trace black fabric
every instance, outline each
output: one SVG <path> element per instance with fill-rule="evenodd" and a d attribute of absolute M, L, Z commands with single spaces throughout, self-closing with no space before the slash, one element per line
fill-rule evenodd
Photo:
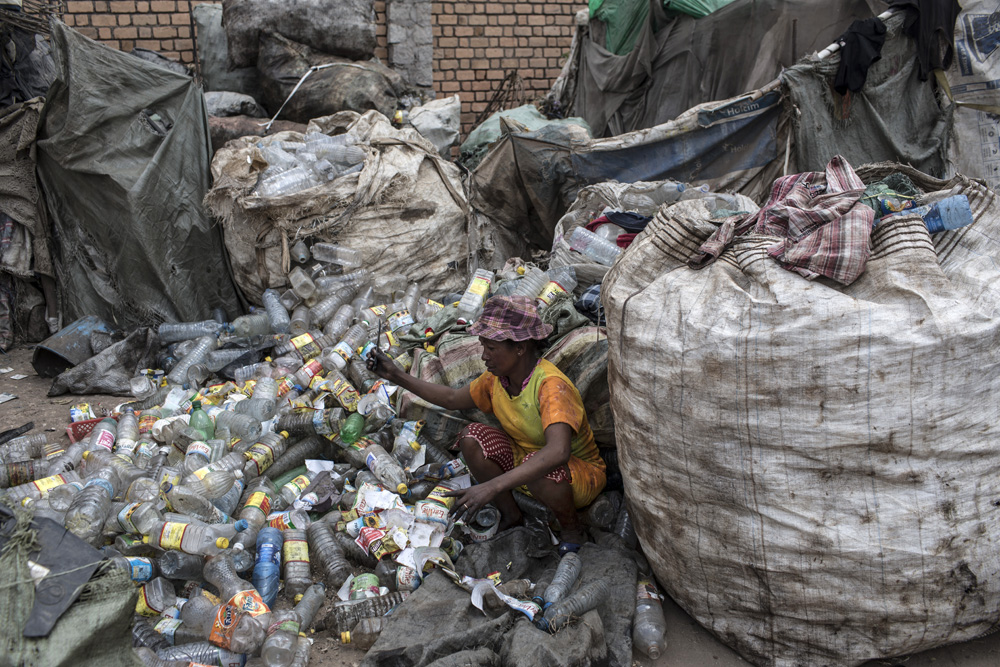
<path fill-rule="evenodd" d="M 625 211 L 608 211 L 605 215 L 610 222 L 617 225 L 630 233 L 637 233 L 642 231 L 648 224 L 652 218 L 648 216 L 643 216 L 633 212 Z"/>
<path fill-rule="evenodd" d="M 954 52 L 954 30 L 956 21 L 961 9 L 957 0 L 893 0 L 890 5 L 891 9 L 903 8 L 909 12 L 904 24 L 904 33 L 917 39 L 917 57 L 921 81 L 926 81 L 933 70 L 946 69 L 950 66 Z"/>
<path fill-rule="evenodd" d="M 864 86 L 869 67 L 881 58 L 881 50 L 885 41 L 886 27 L 879 18 L 875 17 L 863 20 L 855 20 L 850 27 L 838 40 L 841 45 L 841 59 L 834 83 L 835 90 L 842 95 L 848 91 L 857 92 Z"/>

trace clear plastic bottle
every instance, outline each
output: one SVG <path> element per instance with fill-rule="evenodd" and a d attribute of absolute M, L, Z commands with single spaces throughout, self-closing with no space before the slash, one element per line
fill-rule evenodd
<path fill-rule="evenodd" d="M 212 411 L 217 429 L 226 428 L 235 436 L 245 440 L 255 440 L 260 436 L 262 431 L 261 422 L 246 414 L 238 414 L 235 412 L 225 410 Z"/>
<path fill-rule="evenodd" d="M 331 369 L 343 370 L 354 357 L 358 351 L 368 340 L 368 331 L 362 324 L 355 324 L 348 328 L 339 342 L 330 350 L 324 350 L 321 359 L 324 368 Z"/>
<path fill-rule="evenodd" d="M 191 407 L 189 422 L 190 427 L 200 430 L 204 435 L 204 440 L 208 440 L 213 439 L 215 431 L 215 424 L 211 417 L 202 409 L 202 405 L 200 401 L 193 401 Z M 119 430 L 122 430 L 120 425 Z"/>
<path fill-rule="evenodd" d="M 378 638 L 383 629 L 384 620 L 381 616 L 362 618 L 351 630 L 341 634 L 341 641 L 363 651 L 370 649 Z"/>
<path fill-rule="evenodd" d="M 117 421 L 110 417 L 104 419 L 95 426 L 91 433 L 89 444 L 91 449 L 103 448 L 110 452 L 113 448 L 115 442 L 117 438 Z"/>
<path fill-rule="evenodd" d="M 358 250 L 330 243 L 315 243 L 311 250 L 313 258 L 329 264 L 337 264 L 344 268 L 345 272 L 362 267 L 363 260 L 361 252 Z"/>
<path fill-rule="evenodd" d="M 310 572 L 310 563 L 306 529 L 286 529 L 283 533 L 284 541 L 282 549 L 283 561 L 283 575 L 286 596 L 294 600 L 298 596 L 304 593 L 312 583 Z"/>
<path fill-rule="evenodd" d="M 545 611 L 543 618 L 536 620 L 536 625 L 541 629 L 554 633 L 567 624 L 572 618 L 578 618 L 588 611 L 592 610 L 606 599 L 609 591 L 609 583 L 604 578 L 583 585 L 572 595 L 548 607 Z M 548 597 L 548 590 L 545 596 Z"/>
<path fill-rule="evenodd" d="M 277 197 L 296 193 L 315 186 L 319 183 L 312 170 L 305 166 L 297 166 L 261 180 L 255 190 L 256 194 L 262 197 Z"/>
<path fill-rule="evenodd" d="M 145 620 L 138 620 L 133 623 L 132 629 L 133 647 L 144 647 L 154 651 L 169 646 L 169 642 L 162 634 L 158 632 Z"/>
<path fill-rule="evenodd" d="M 570 240 L 571 249 L 581 253 L 598 263 L 611 266 L 622 251 L 617 245 L 599 237 L 583 227 L 578 227 L 573 230 Z"/>
<path fill-rule="evenodd" d="M 47 497 L 58 487 L 70 483 L 80 483 L 80 478 L 78 473 L 74 471 L 70 471 L 54 475 L 30 482 L 11 487 L 6 492 L 6 500 L 12 504 L 18 504 L 25 498 L 31 498 L 37 500 Z M 78 485 L 82 488 L 82 483 Z"/>
<path fill-rule="evenodd" d="M 270 333 L 270 322 L 265 311 L 260 311 L 238 317 L 232 323 L 235 335 L 245 337 Z"/>
<path fill-rule="evenodd" d="M 252 578 L 253 585 L 260 594 L 263 600 L 269 607 L 273 606 L 278 591 L 281 572 L 283 537 L 282 531 L 266 526 L 259 531 L 256 544 L 257 553 Z"/>
<path fill-rule="evenodd" d="M 655 660 L 662 654 L 666 646 L 665 636 L 666 628 L 666 622 L 662 607 L 662 596 L 651 579 L 640 579 L 637 585 L 636 610 L 633 622 L 633 644 L 648 657 Z"/>
<path fill-rule="evenodd" d="M 207 526 L 170 522 L 154 524 L 148 535 L 144 536 L 143 543 L 162 549 L 173 549 L 182 551 L 186 553 L 204 555 L 217 555 L 229 547 L 229 538 L 219 536 L 219 531 L 226 531 L 225 527 L 215 525 Z"/>
<path fill-rule="evenodd" d="M 268 470 L 268 476 L 276 478 L 304 464 L 306 459 L 313 458 L 320 458 L 326 447 L 318 437 L 311 436 L 305 438 L 287 449 Z M 341 410 L 331 410 L 330 413 L 341 413 Z"/>
<path fill-rule="evenodd" d="M 626 233 L 626 230 L 619 226 L 611 223 L 601 224 L 595 231 L 595 234 L 599 237 L 607 241 L 614 243 L 619 235 Z"/>
<path fill-rule="evenodd" d="M 74 499 L 66 513 L 65 528 L 80 538 L 92 544 L 97 544 L 102 538 L 102 529 L 110 512 L 112 500 L 121 489 L 121 478 L 113 467 L 107 466 L 99 469 L 88 479 L 83 489 Z"/>
<path fill-rule="evenodd" d="M 239 505 L 239 501 L 242 496 L 245 485 L 242 478 L 236 480 L 230 489 L 221 496 L 210 500 L 214 505 L 224 513 L 231 516 L 235 513 Z"/>
<path fill-rule="evenodd" d="M 228 553 L 209 560 L 204 569 L 204 578 L 220 592 L 220 598 L 232 613 L 239 616 L 228 638 L 229 650 L 239 653 L 253 653 L 258 649 L 264 640 L 270 617 L 270 609 L 261 599 L 260 595 L 251 583 L 239 577 L 236 571 L 232 557 Z"/>
<path fill-rule="evenodd" d="M 373 444 L 365 449 L 366 464 L 371 471 L 387 488 L 405 496 L 407 494 L 406 473 L 396 460 L 380 445 Z"/>
<path fill-rule="evenodd" d="M 89 446 L 89 440 L 86 439 L 70 444 L 63 453 L 47 461 L 46 476 L 52 476 L 72 471 L 77 467 L 82 459 L 82 456 Z"/>
<path fill-rule="evenodd" d="M 262 474 L 286 451 L 288 444 L 288 432 L 275 433 L 263 434 L 245 453 L 247 462 L 243 469 L 246 479 L 252 479 Z"/>
<path fill-rule="evenodd" d="M 187 374 L 190 367 L 203 362 L 210 351 L 217 348 L 218 344 L 218 339 L 214 336 L 204 336 L 197 339 L 195 347 L 177 363 L 167 376 L 167 381 L 178 386 L 184 384 L 187 379 Z"/>
<path fill-rule="evenodd" d="M 83 481 L 72 481 L 55 487 L 50 490 L 46 497 L 49 503 L 50 507 L 57 511 L 66 512 L 76 497 L 83 489 Z"/>
<path fill-rule="evenodd" d="M 290 254 L 293 260 L 298 263 L 303 264 L 309 260 L 311 255 L 309 248 L 303 239 L 300 239 L 290 247 Z"/>
<path fill-rule="evenodd" d="M 200 483 L 200 480 L 215 472 L 226 471 L 233 473 L 237 471 L 241 472 L 246 462 L 246 458 L 241 454 L 234 452 L 230 452 L 217 461 L 211 463 L 183 477 L 183 481 L 184 485 Z M 217 484 L 221 486 L 223 483 L 220 481 L 216 482 L 210 482 L 207 484 Z M 210 493 L 206 486 L 206 494 Z M 232 479 L 237 477 L 233 474 Z"/>
<path fill-rule="evenodd" d="M 533 299 L 539 296 L 542 290 L 549 281 L 549 274 L 536 267 L 529 267 L 521 278 L 517 281 L 512 293 L 515 296 L 524 296 Z"/>
<path fill-rule="evenodd" d="M 268 320 L 271 332 L 276 333 L 288 333 L 290 324 L 289 313 L 281 302 L 279 293 L 276 290 L 268 288 L 262 294 L 262 300 Z"/>
<path fill-rule="evenodd" d="M 257 421 L 262 422 L 274 416 L 276 408 L 278 387 L 274 379 L 269 377 L 263 377 L 257 380 L 252 396 L 248 399 L 237 403 L 235 413 L 248 415 Z"/>
<path fill-rule="evenodd" d="M 256 480 L 247 486 L 248 497 L 239 513 L 239 518 L 247 521 L 251 529 L 259 530 L 265 526 L 271 510 L 271 499 L 277 492 L 269 477 L 265 476 Z"/>
<path fill-rule="evenodd" d="M 305 529 L 310 525 L 311 521 L 306 511 L 295 509 L 272 513 L 268 518 L 268 525 L 279 530 L 284 530 L 290 528 L 298 528 Z"/>
<path fill-rule="evenodd" d="M 340 288 L 324 298 L 315 306 L 309 310 L 309 317 L 311 322 L 318 328 L 324 326 L 338 310 L 345 305 L 349 305 L 353 297 L 353 291 L 349 288 Z"/>
<path fill-rule="evenodd" d="M 339 307 L 335 313 L 326 323 L 323 328 L 324 334 L 334 339 L 339 340 L 349 328 L 354 320 L 357 312 L 350 302 Z"/>
<path fill-rule="evenodd" d="M 231 518 L 220 510 L 205 497 L 192 488 L 185 486 L 177 486 L 167 483 L 164 487 L 164 493 L 175 510 L 194 517 L 211 524 L 219 524 L 228 522 Z"/>
<path fill-rule="evenodd" d="M 272 617 L 272 630 L 263 644 L 261 651 L 261 657 L 266 667 L 284 667 L 290 664 L 294 656 L 298 638 L 300 632 L 304 633 L 308 631 L 315 617 L 325 600 L 325 588 L 323 584 L 319 583 L 308 586 L 294 610 L 279 623 Z"/>
<path fill-rule="evenodd" d="M 158 616 L 168 607 L 174 604 L 177 598 L 172 584 L 166 579 L 162 577 L 157 577 L 145 583 L 142 587 L 136 605 L 136 612 L 145 616 Z"/>
<path fill-rule="evenodd" d="M 569 552 L 562 557 L 551 582 L 545 592 L 545 607 L 555 604 L 567 596 L 578 578 L 581 570 L 581 561 L 576 553 Z"/>
<path fill-rule="evenodd" d="M 105 525 L 115 532 L 124 532 L 132 534 L 145 534 L 157 523 L 163 521 L 163 515 L 152 502 L 134 502 L 130 503 L 113 503 L 111 513 Z"/>
<path fill-rule="evenodd" d="M 629 549 L 635 549 L 638 543 L 638 541 L 627 505 L 623 503 L 613 528 L 612 533 L 618 536 Z"/>
<path fill-rule="evenodd" d="M 245 664 L 246 656 L 221 648 L 207 641 L 172 646 L 158 651 L 157 656 L 160 660 L 201 665 L 217 665 L 228 666 Z"/>
<path fill-rule="evenodd" d="M 201 581 L 204 562 L 203 557 L 174 550 L 168 550 L 157 560 L 160 573 L 165 577 L 172 580 Z"/>
<path fill-rule="evenodd" d="M 158 336 L 160 343 L 164 345 L 185 340 L 194 339 L 204 336 L 215 336 L 224 331 L 226 326 L 214 320 L 206 320 L 197 322 L 163 323 L 158 327 Z"/>
<path fill-rule="evenodd" d="M 303 303 L 295 308 L 290 321 L 289 328 L 289 332 L 294 336 L 298 336 L 309 331 L 311 322 L 310 313 L 310 308 Z"/>
<path fill-rule="evenodd" d="M 554 298 L 561 294 L 571 294 L 577 285 L 576 272 L 572 266 L 564 266 L 562 267 L 555 267 L 549 270 L 549 281 L 542 289 L 537 298 L 537 305 L 540 309 L 549 305 Z"/>
<path fill-rule="evenodd" d="M 307 529 L 308 543 L 313 558 L 320 566 L 330 587 L 335 589 L 339 588 L 351 573 L 351 568 L 345 558 L 343 549 L 334 537 L 334 528 L 327 521 L 319 521 L 311 524 Z"/>
<path fill-rule="evenodd" d="M 288 273 L 288 278 L 294 292 L 301 298 L 307 301 L 316 295 L 317 289 L 316 285 L 301 267 L 295 267 Z"/>
<path fill-rule="evenodd" d="M 334 604 L 326 620 L 328 629 L 333 633 L 340 634 L 348 631 L 355 627 L 361 619 L 366 618 L 383 616 L 400 604 L 407 596 L 407 592 L 395 592 L 382 596 L 357 600 L 340 601 Z"/>
<path fill-rule="evenodd" d="M 185 478 L 184 488 L 189 490 L 210 500 L 217 499 L 228 493 L 238 480 L 243 480 L 243 472 L 239 469 L 211 469 L 212 467 L 221 463 L 224 459 L 227 466 L 236 458 L 228 455 L 214 464 L 207 466 L 210 470 L 202 476 L 192 473 L 193 480 L 189 481 Z"/>
<path fill-rule="evenodd" d="M 491 286 L 494 276 L 490 270 L 478 269 L 473 276 L 465 292 L 459 302 L 457 315 L 460 322 L 470 322 L 476 319 L 481 311 L 482 307 L 489 295 Z"/>
<path fill-rule="evenodd" d="M 0 460 L 6 463 L 10 463 L 29 460 L 43 456 L 43 448 L 47 443 L 47 439 L 44 433 L 21 436 L 13 439 L 3 445 L 0 445 Z"/>

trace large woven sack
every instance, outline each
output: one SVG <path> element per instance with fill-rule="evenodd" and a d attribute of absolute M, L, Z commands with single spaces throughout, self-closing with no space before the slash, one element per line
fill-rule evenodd
<path fill-rule="evenodd" d="M 435 297 L 465 290 L 470 252 L 467 230 L 467 205 L 458 167 L 441 159 L 433 145 L 412 129 L 394 130 L 388 119 L 373 110 L 361 116 L 348 111 L 311 122 L 307 131 L 333 134 L 345 131 L 369 152 L 362 170 L 296 193 L 266 198 L 252 193 L 261 173 L 268 165 L 256 145 L 280 141 L 303 141 L 301 132 L 283 132 L 265 137 L 246 137 L 234 140 L 216 153 L 212 163 L 214 186 L 205 199 L 205 205 L 221 223 L 236 283 L 251 302 L 259 304 L 265 288 L 285 288 L 290 264 L 289 247 L 298 239 L 334 242 L 362 251 L 364 266 L 375 275 L 400 273 L 421 284 L 422 293 Z"/>
<path fill-rule="evenodd" d="M 376 44 L 376 20 L 373 0 L 337 0 L 333 3 L 326 0 L 223 0 L 223 24 L 227 37 L 230 68 L 250 67 L 257 63 L 260 35 L 265 32 L 274 32 L 329 54 L 355 59 L 365 59 L 373 57 Z"/>
<path fill-rule="evenodd" d="M 603 283 L 609 330 L 609 376 L 620 463 L 637 532 L 656 575 L 672 597 L 704 626 L 756 665 L 851 665 L 969 639 L 994 628 L 1000 616 L 1000 317 L 1000 208 L 991 190 L 962 176 L 945 183 L 899 165 L 874 165 L 856 171 L 867 184 L 900 170 L 925 191 L 953 190 L 968 195 L 976 223 L 931 237 L 919 216 L 903 216 L 876 226 L 866 271 L 847 288 L 826 280 L 809 281 L 783 268 L 765 253 L 775 237 L 742 236 L 707 269 L 691 271 L 686 262 L 715 228 L 698 202 L 684 202 L 663 210 L 610 271 Z"/>

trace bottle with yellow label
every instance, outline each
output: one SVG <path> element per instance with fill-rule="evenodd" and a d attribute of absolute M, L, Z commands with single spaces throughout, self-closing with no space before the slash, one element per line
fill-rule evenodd
<path fill-rule="evenodd" d="M 204 525 L 170 522 L 159 522 L 152 525 L 150 533 L 143 538 L 143 543 L 162 549 L 171 549 L 183 551 L 187 553 L 209 556 L 218 555 L 229 547 L 229 538 L 218 536 L 227 529 L 220 525 Z"/>

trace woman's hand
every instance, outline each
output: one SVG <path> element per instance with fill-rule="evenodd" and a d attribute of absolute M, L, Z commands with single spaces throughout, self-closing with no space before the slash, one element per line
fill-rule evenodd
<path fill-rule="evenodd" d="M 493 484 L 492 480 L 480 484 L 476 484 L 465 489 L 448 492 L 444 496 L 457 498 L 455 504 L 451 511 L 455 519 L 470 522 L 476 515 L 480 509 L 494 499 L 501 490 Z"/>
<path fill-rule="evenodd" d="M 399 377 L 403 372 L 384 352 L 376 348 L 370 354 L 366 363 L 368 370 L 372 372 L 381 378 L 393 384 L 399 384 Z"/>

